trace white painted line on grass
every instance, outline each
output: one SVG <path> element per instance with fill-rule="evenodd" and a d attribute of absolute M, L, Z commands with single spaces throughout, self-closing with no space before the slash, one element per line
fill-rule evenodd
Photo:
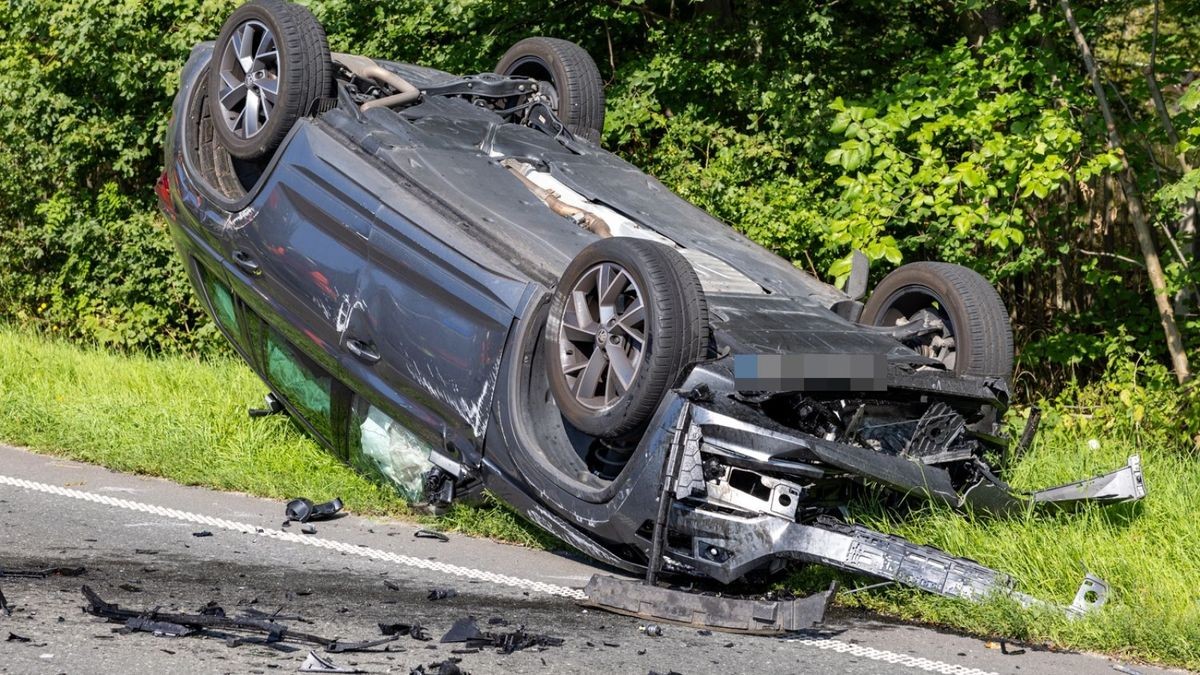
<path fill-rule="evenodd" d="M 264 528 L 249 524 L 103 495 L 12 477 L 0 475 L 0 484 L 159 516 L 220 529 L 256 535 L 274 539 L 398 564 L 403 566 L 448 574 L 575 600 L 587 598 L 582 590 L 464 567 L 306 535 Z M 807 646 L 945 675 L 997 675 L 986 671 L 908 655 L 856 645 L 829 638 L 808 638 L 788 640 Z"/>

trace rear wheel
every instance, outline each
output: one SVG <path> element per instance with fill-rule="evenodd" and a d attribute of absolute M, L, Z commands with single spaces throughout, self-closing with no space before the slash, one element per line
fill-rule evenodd
<path fill-rule="evenodd" d="M 549 388 L 563 416 L 575 427 L 592 436 L 619 440 L 640 431 L 651 418 L 667 390 L 675 384 L 685 366 L 703 357 L 709 342 L 707 304 L 695 271 L 679 253 L 665 245 L 634 238 L 609 238 L 588 245 L 567 268 L 555 291 L 545 331 L 546 367 Z"/>
<path fill-rule="evenodd" d="M 210 71 L 210 102 L 215 131 L 221 143 L 233 157 L 250 160 L 261 158 L 274 151 L 298 119 L 308 114 L 316 100 L 329 94 L 332 88 L 332 66 L 326 37 L 320 24 L 306 8 L 277 0 L 253 0 L 234 11 L 226 21 L 215 43 Z"/>
<path fill-rule="evenodd" d="M 553 111 L 570 132 L 593 143 L 598 143 L 604 123 L 605 104 L 602 80 L 596 64 L 586 51 L 573 42 L 549 37 L 532 37 L 520 41 L 507 51 L 498 63 L 495 72 L 502 75 L 526 77 L 551 84 L 553 89 L 549 94 Z"/>
<path fill-rule="evenodd" d="M 938 319 L 945 327 L 944 331 L 926 333 L 907 340 L 907 344 L 923 354 L 940 360 L 955 373 L 999 378 L 1009 380 L 1012 374 L 1014 357 L 1013 338 L 1007 311 L 999 295 L 987 280 L 973 270 L 957 265 L 938 262 L 918 262 L 904 265 L 890 273 L 875 289 L 865 306 L 860 321 L 866 325 L 897 326 L 928 318 Z"/>

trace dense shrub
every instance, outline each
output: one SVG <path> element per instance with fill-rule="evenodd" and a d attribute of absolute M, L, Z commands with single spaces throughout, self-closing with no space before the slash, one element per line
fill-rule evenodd
<path fill-rule="evenodd" d="M 447 0 L 443 2 L 312 0 L 336 48 L 465 72 L 489 69 L 511 43 L 535 33 L 577 40 L 596 56 L 609 89 L 605 145 L 662 178 L 672 188 L 807 270 L 835 281 L 853 245 L 877 259 L 876 276 L 903 260 L 943 258 L 971 265 L 997 282 L 1014 313 L 1024 365 L 1044 379 L 1102 367 L 1119 327 L 1140 348 L 1158 352 L 1161 340 L 1120 195 L 1091 93 L 1055 3 L 910 0 L 772 3 L 755 0 L 658 1 Z M 159 145 L 179 69 L 192 43 L 214 35 L 233 1 L 13 0 L 0 10 L 0 316 L 44 325 L 70 335 L 136 349 L 207 350 L 216 342 L 183 283 L 149 190 L 160 167 Z M 1161 131 L 1140 71 L 1122 64 L 1144 62 L 1152 40 L 1150 15 L 1136 2 L 1088 2 L 1077 8 L 1126 113 L 1121 121 L 1145 192 L 1165 188 L 1156 203 L 1160 233 L 1177 231 L 1173 218 L 1194 193 L 1196 172 L 1181 178 L 1200 123 L 1185 93 L 1194 65 L 1197 15 L 1185 2 L 1165 2 L 1157 40 L 1158 73 L 1184 144 L 1173 149 Z M 1179 242 L 1182 260 L 1163 247 L 1172 283 L 1182 290 L 1195 280 L 1188 241 Z"/>

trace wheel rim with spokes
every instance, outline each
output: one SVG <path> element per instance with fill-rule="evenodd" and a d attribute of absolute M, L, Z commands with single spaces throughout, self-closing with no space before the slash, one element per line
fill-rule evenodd
<path fill-rule="evenodd" d="M 876 323 L 882 326 L 900 326 L 919 320 L 921 312 L 928 312 L 941 321 L 945 329 L 940 335 L 936 332 L 927 333 L 906 342 L 909 346 L 922 355 L 941 361 L 950 372 L 957 368 L 957 342 L 953 322 L 941 297 L 925 288 L 912 286 L 896 290 L 885 304 L 886 309 Z"/>
<path fill-rule="evenodd" d="M 277 99 L 281 70 L 277 41 L 272 31 L 263 22 L 253 20 L 242 23 L 235 28 L 223 51 L 219 66 L 220 82 L 219 101 L 225 124 L 238 138 L 249 139 L 257 135 L 269 121 Z"/>
<path fill-rule="evenodd" d="M 623 266 L 612 262 L 604 262 L 590 268 L 580 276 L 572 288 L 563 312 L 559 337 L 559 353 L 562 372 L 576 401 L 590 410 L 602 410 L 616 404 L 631 387 L 637 375 L 645 349 L 647 329 L 645 299 L 635 280 Z"/>

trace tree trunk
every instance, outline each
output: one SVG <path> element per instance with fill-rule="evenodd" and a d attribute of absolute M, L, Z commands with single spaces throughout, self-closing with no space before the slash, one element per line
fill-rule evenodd
<path fill-rule="evenodd" d="M 1175 375 L 1181 384 L 1190 378 L 1188 359 L 1176 321 L 1154 239 L 1147 221 L 1132 169 L 1122 149 L 1122 144 L 1092 52 L 1073 15 L 1069 0 L 1059 0 L 1090 78 L 1107 130 L 1109 147 L 1118 153 L 1121 159 L 1122 168 L 1118 175 L 1128 206 L 1130 215 L 1150 280 Z"/>

